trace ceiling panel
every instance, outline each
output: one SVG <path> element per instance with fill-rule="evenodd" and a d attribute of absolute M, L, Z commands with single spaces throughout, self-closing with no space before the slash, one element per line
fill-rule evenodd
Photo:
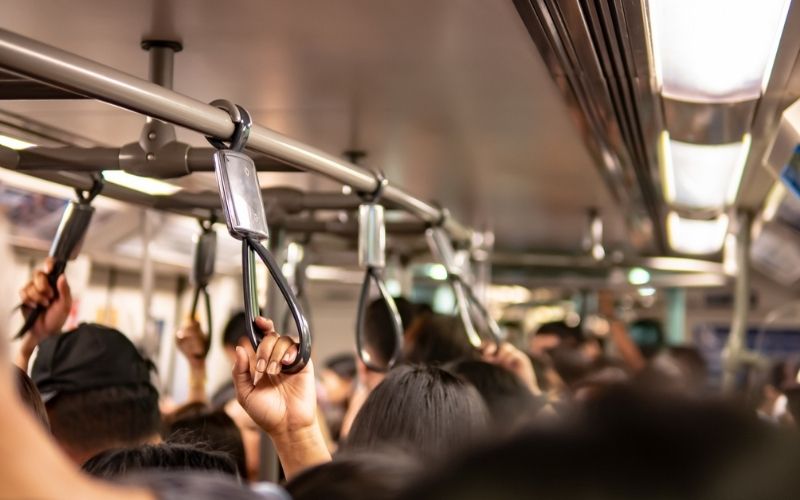
<path fill-rule="evenodd" d="M 465 222 L 495 230 L 500 248 L 579 251 L 587 207 L 599 207 L 606 221 L 606 241 L 613 245 L 625 239 L 622 218 L 614 207 L 561 98 L 511 2 L 460 0 L 302 0 L 154 1 L 130 0 L 0 0 L 0 26 L 141 76 L 146 76 L 147 60 L 138 43 L 144 38 L 179 39 L 185 47 L 176 57 L 174 89 L 205 101 L 226 97 L 247 107 L 259 123 L 335 154 L 354 146 L 369 153 L 364 163 L 384 169 L 390 179 L 419 197 L 440 201 Z M 133 114 L 92 101 L 0 102 L 0 107 L 114 145 L 136 139 L 143 119 Z M 320 178 L 305 176 L 297 183 L 309 188 L 331 187 Z M 198 146 L 204 142 L 199 135 L 181 131 L 178 137 Z M 278 180 L 283 183 L 299 177 L 283 174 Z M 267 175 L 270 185 L 279 181 Z"/>

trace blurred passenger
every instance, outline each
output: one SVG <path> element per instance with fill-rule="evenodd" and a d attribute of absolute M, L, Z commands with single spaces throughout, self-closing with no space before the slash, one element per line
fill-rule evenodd
<path fill-rule="evenodd" d="M 706 362 L 696 348 L 688 346 L 673 346 L 663 350 L 652 358 L 646 367 L 638 376 L 637 383 L 644 385 L 649 389 L 654 389 L 689 396 L 702 396 L 706 394 L 708 375 Z"/>
<path fill-rule="evenodd" d="M 17 376 L 17 387 L 19 395 L 26 406 L 47 431 L 50 431 L 50 425 L 45 406 L 42 400 L 41 395 L 33 382 L 25 372 L 15 365 L 14 370 Z"/>
<path fill-rule="evenodd" d="M 645 498 L 671 499 L 682 498 L 722 500 L 736 499 L 795 498 L 798 486 L 796 466 L 800 450 L 797 439 L 768 429 L 743 413 L 713 402 L 690 401 L 660 396 L 655 398 L 624 390 L 610 393 L 586 406 L 580 417 L 545 430 L 535 430 L 485 449 L 477 450 L 449 463 L 400 497 L 408 500 L 453 499 L 465 500 L 491 498 L 499 500 L 546 499 L 580 499 L 631 500 Z"/>
<path fill-rule="evenodd" d="M 356 389 L 357 379 L 356 357 L 350 353 L 344 353 L 330 357 L 326 360 L 320 373 L 321 393 L 320 402 L 322 411 L 333 440 L 338 442 L 343 422 L 351 399 Z"/>
<path fill-rule="evenodd" d="M 410 364 L 443 364 L 465 358 L 476 357 L 475 349 L 468 343 L 460 318 L 435 314 L 423 318 L 413 326 L 412 331 L 408 332 L 407 338 L 411 339 L 406 348 L 405 361 Z"/>
<path fill-rule="evenodd" d="M 32 368 L 32 378 L 41 394 L 47 410 L 53 436 L 72 459 L 78 464 L 100 452 L 111 448 L 159 442 L 160 418 L 157 391 L 151 382 L 152 363 L 141 356 L 129 339 L 116 330 L 94 324 L 81 324 L 75 330 L 44 340 L 39 346 L 39 351 Z"/>
<path fill-rule="evenodd" d="M 564 399 L 565 383 L 558 374 L 549 355 L 545 354 L 540 355 L 529 355 L 535 374 L 537 382 L 542 392 L 546 397 L 549 402 L 554 403 Z"/>
<path fill-rule="evenodd" d="M 248 480 L 248 469 L 246 463 L 244 446 L 240 430 L 236 424 L 224 411 L 220 410 L 208 411 L 187 412 L 168 421 L 164 434 L 166 442 L 189 445 L 202 450 L 225 453 L 234 460 L 238 473 L 244 480 Z"/>
<path fill-rule="evenodd" d="M 528 349 L 532 355 L 537 356 L 550 352 L 559 347 L 563 347 L 569 349 L 577 349 L 583 340 L 583 335 L 579 328 L 570 326 L 562 321 L 543 323 L 537 330 L 534 335 L 529 338 Z"/>
<path fill-rule="evenodd" d="M 629 334 L 634 343 L 638 346 L 640 351 L 645 358 L 649 359 L 655 356 L 665 345 L 665 339 L 662 327 L 660 321 L 650 318 L 636 320 L 629 327 Z"/>
<path fill-rule="evenodd" d="M 250 341 L 247 335 L 247 326 L 245 313 L 241 311 L 231 316 L 223 331 L 221 340 L 225 356 L 229 361 L 232 367 L 235 362 L 235 350 L 237 346 L 248 348 Z M 217 408 L 222 407 L 231 400 L 235 400 L 236 396 L 232 381 L 228 381 L 216 390 L 211 398 L 211 403 L 212 407 Z"/>
<path fill-rule="evenodd" d="M 478 360 L 465 360 L 448 365 L 448 370 L 471 383 L 478 391 L 487 407 L 492 420 L 492 427 L 508 432 L 516 430 L 521 426 L 530 422 L 542 408 L 545 402 L 535 396 L 527 385 L 514 374 L 501 366 Z"/>
<path fill-rule="evenodd" d="M 331 462 L 311 468 L 294 478 L 286 487 L 294 500 L 394 500 L 416 477 L 420 472 L 420 463 L 404 453 L 393 450 L 382 452 L 370 452 L 339 455 Z"/>
<path fill-rule="evenodd" d="M 388 446 L 396 447 L 424 458 L 438 457 L 469 445 L 482 437 L 488 425 L 488 413 L 485 405 L 475 388 L 468 383 L 440 368 L 429 366 L 401 366 L 392 370 L 383 381 L 372 392 L 356 417 L 347 439 L 341 449 L 348 452 L 373 450 Z"/>
<path fill-rule="evenodd" d="M 223 474 L 238 477 L 238 470 L 232 457 L 226 453 L 199 449 L 189 445 L 169 443 L 163 443 L 156 445 L 147 445 L 131 448 L 113 449 L 105 451 L 91 458 L 83 464 L 82 469 L 93 476 L 108 479 L 117 479 L 136 472 L 151 470 L 168 471 L 204 471 Z"/>

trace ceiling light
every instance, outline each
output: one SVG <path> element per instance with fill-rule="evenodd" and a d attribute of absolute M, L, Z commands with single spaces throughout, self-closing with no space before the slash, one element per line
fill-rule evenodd
<path fill-rule="evenodd" d="M 705 102 L 749 100 L 759 98 L 770 75 L 791 0 L 649 0 L 648 6 L 655 70 L 664 95 L 679 99 Z"/>
<path fill-rule="evenodd" d="M 721 208 L 734 202 L 738 191 L 751 143 L 751 134 L 745 134 L 741 142 L 717 145 L 693 144 L 670 139 L 669 133 L 665 131 L 661 135 L 660 154 L 660 164 L 662 168 L 662 182 L 665 200 L 669 203 L 689 208 L 705 209 L 712 208 Z"/>
<path fill-rule="evenodd" d="M 649 272 L 645 269 L 640 267 L 634 267 L 629 270 L 628 275 L 628 282 L 633 285 L 642 285 L 647 284 L 650 280 L 651 276 Z"/>
<path fill-rule="evenodd" d="M 447 270 L 445 266 L 441 264 L 431 264 L 426 266 L 425 273 L 428 277 L 434 280 L 441 281 L 447 280 L 448 276 Z"/>
<path fill-rule="evenodd" d="M 170 195 L 175 193 L 181 189 L 180 187 L 157 179 L 133 175 L 123 171 L 117 170 L 102 171 L 105 181 L 150 195 Z"/>
<path fill-rule="evenodd" d="M 643 297 L 650 297 L 655 295 L 656 291 L 656 289 L 652 287 L 642 287 L 638 289 L 638 294 Z"/>
<path fill-rule="evenodd" d="M 674 250 L 680 253 L 698 255 L 704 255 L 716 253 L 722 248 L 728 226 L 728 216 L 723 214 L 712 220 L 699 220 L 680 217 L 677 213 L 671 212 L 667 218 L 667 228 L 669 243 Z"/>
<path fill-rule="evenodd" d="M 18 150 L 26 149 L 31 147 L 36 146 L 36 144 L 15 138 L 3 135 L 0 135 L 0 145 L 11 149 Z"/>

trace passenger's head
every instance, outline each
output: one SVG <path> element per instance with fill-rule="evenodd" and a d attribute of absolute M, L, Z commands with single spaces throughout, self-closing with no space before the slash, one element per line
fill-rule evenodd
<path fill-rule="evenodd" d="M 355 419 L 343 448 L 347 451 L 368 451 L 387 446 L 393 446 L 424 457 L 440 456 L 473 442 L 483 434 L 488 424 L 487 409 L 476 389 L 467 382 L 440 368 L 429 366 L 401 366 L 392 370 L 368 397 Z"/>
<path fill-rule="evenodd" d="M 45 429 L 50 430 L 50 426 L 47 412 L 39 392 L 32 380 L 23 370 L 15 366 L 14 370 L 17 376 L 17 386 L 18 392 L 24 404 Z"/>
<path fill-rule="evenodd" d="M 247 487 L 240 484 L 237 480 L 226 475 L 194 471 L 161 471 L 152 469 L 136 473 L 117 481 L 126 485 L 141 488 L 151 492 L 157 500 L 178 499 L 205 500 L 292 500 L 286 492 L 278 485 L 271 483 L 258 483 Z"/>
<path fill-rule="evenodd" d="M 167 442 L 189 445 L 206 451 L 221 452 L 230 456 L 234 461 L 240 476 L 247 480 L 248 473 L 243 442 L 241 433 L 235 422 L 227 415 L 223 409 L 214 410 L 185 415 L 168 422 L 164 432 Z"/>
<path fill-rule="evenodd" d="M 562 321 L 543 323 L 535 333 L 528 339 L 528 349 L 531 354 L 538 356 L 551 351 L 559 347 L 570 348 L 577 348 L 583 339 L 583 335 L 579 328 L 570 326 Z"/>
<path fill-rule="evenodd" d="M 326 400 L 333 404 L 344 404 L 348 399 L 352 393 L 357 373 L 355 357 L 352 353 L 342 353 L 326 359 L 320 372 L 320 379 L 326 394 Z"/>
<path fill-rule="evenodd" d="M 412 364 L 442 364 L 461 359 L 475 356 L 475 351 L 468 341 L 462 324 L 459 318 L 448 316 L 431 314 L 421 318 L 407 333 L 407 337 L 405 361 Z"/>
<path fill-rule="evenodd" d="M 225 327 L 221 338 L 223 349 L 229 361 L 233 364 L 235 359 L 235 347 L 240 346 L 246 348 L 249 344 L 249 340 L 247 336 L 247 319 L 243 310 L 234 314 L 229 320 Z"/>
<path fill-rule="evenodd" d="M 449 370 L 469 382 L 478 390 L 488 409 L 493 422 L 493 427 L 511 431 L 519 425 L 529 422 L 544 405 L 542 401 L 534 396 L 526 385 L 514 374 L 503 367 L 477 360 L 465 360 L 448 365 Z"/>
<path fill-rule="evenodd" d="M 638 377 L 638 383 L 651 389 L 673 392 L 686 395 L 701 395 L 705 392 L 707 381 L 707 368 L 706 363 L 696 348 L 685 346 L 673 346 L 658 353 L 650 361 L 645 369 Z"/>
<path fill-rule="evenodd" d="M 415 479 L 420 470 L 419 462 L 401 452 L 394 450 L 390 452 L 370 452 L 347 454 L 335 457 L 333 461 L 308 469 L 290 481 L 286 488 L 294 500 L 392 500 Z"/>
<path fill-rule="evenodd" d="M 232 458 L 226 453 L 203 450 L 187 445 L 181 444 L 164 443 L 156 445 L 146 445 L 133 448 L 113 449 L 104 451 L 85 462 L 82 467 L 84 471 L 93 476 L 108 479 L 117 479 L 132 473 L 154 469 L 162 471 L 205 471 L 237 476 L 237 468 Z"/>
<path fill-rule="evenodd" d="M 45 340 L 39 346 L 39 352 L 32 369 L 32 378 L 41 394 L 47 410 L 53 436 L 72 459 L 80 463 L 99 452 L 110 448 L 134 446 L 159 440 L 160 420 L 157 391 L 150 381 L 152 364 L 142 357 L 128 338 L 114 329 L 92 324 L 83 324 L 74 330 Z"/>
<path fill-rule="evenodd" d="M 397 344 L 394 332 L 394 321 L 385 301 L 382 297 L 368 304 L 364 316 L 363 330 L 364 336 L 364 349 L 369 352 L 371 360 L 378 366 L 385 366 L 392 357 Z M 403 329 L 407 328 L 411 325 L 414 315 L 414 307 L 412 303 L 401 297 L 394 299 Z"/>
<path fill-rule="evenodd" d="M 608 500 L 692 498 L 705 499 L 794 498 L 796 494 L 796 463 L 800 447 L 795 439 L 772 433 L 746 415 L 715 403 L 668 398 L 650 398 L 630 394 L 608 394 L 606 399 L 593 401 L 578 420 L 566 420 L 542 430 L 533 430 L 485 449 L 477 449 L 447 464 L 400 497 L 407 500 L 450 499 L 468 500 L 490 498 L 499 500 L 592 498 Z"/>
<path fill-rule="evenodd" d="M 632 323 L 629 328 L 629 333 L 631 338 L 637 345 L 644 356 L 650 358 L 656 355 L 664 345 L 665 339 L 662 326 L 658 320 L 652 319 L 641 319 Z"/>

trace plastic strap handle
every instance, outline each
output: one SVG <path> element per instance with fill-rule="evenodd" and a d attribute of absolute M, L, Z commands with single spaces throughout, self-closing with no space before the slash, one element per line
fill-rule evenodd
<path fill-rule="evenodd" d="M 370 266 L 366 269 L 364 281 L 362 285 L 358 304 L 356 330 L 356 344 L 358 356 L 368 369 L 378 372 L 385 372 L 391 369 L 398 361 L 402 353 L 404 331 L 401 317 L 394 300 L 384 282 L 378 268 Z M 395 341 L 393 353 L 385 366 L 379 366 L 372 362 L 364 346 L 364 323 L 369 295 L 370 285 L 374 282 L 377 287 L 389 313 L 392 324 L 392 331 Z"/>
<path fill-rule="evenodd" d="M 473 307 L 478 310 L 488 329 L 493 341 L 498 345 L 503 341 L 500 328 L 496 321 L 491 316 L 488 311 L 480 301 L 479 301 L 472 288 L 465 283 L 462 278 L 456 276 L 455 280 L 460 283 L 469 306 Z"/>
<path fill-rule="evenodd" d="M 206 320 L 206 333 L 204 351 L 204 357 L 207 355 L 210 349 L 212 341 L 212 316 L 210 295 L 206 286 L 196 286 L 191 307 L 190 316 L 192 320 L 197 320 L 197 309 L 199 304 L 199 300 L 202 294 L 205 304 Z"/>
<path fill-rule="evenodd" d="M 294 287 L 291 289 L 295 292 L 295 297 L 301 306 L 302 310 L 306 312 L 310 310 L 310 304 L 306 296 L 304 280 L 304 267 L 298 264 L 295 269 Z M 285 309 L 281 322 L 280 329 L 281 332 L 288 332 L 289 322 L 292 318 L 291 310 L 287 308 Z M 306 314 L 306 319 L 309 324 L 309 328 L 311 328 L 310 320 Z"/>
<path fill-rule="evenodd" d="M 306 319 L 290 286 L 283 275 L 278 264 L 268 250 L 257 240 L 245 237 L 242 241 L 242 253 L 243 285 L 247 332 L 255 351 L 263 337 L 257 330 L 255 326 L 256 314 L 258 310 L 258 295 L 256 282 L 255 255 L 257 255 L 266 266 L 272 278 L 284 299 L 293 317 L 299 336 L 299 341 L 297 345 L 298 353 L 292 365 L 282 366 L 283 373 L 296 373 L 302 370 L 309 361 L 311 353 L 311 333 Z"/>

